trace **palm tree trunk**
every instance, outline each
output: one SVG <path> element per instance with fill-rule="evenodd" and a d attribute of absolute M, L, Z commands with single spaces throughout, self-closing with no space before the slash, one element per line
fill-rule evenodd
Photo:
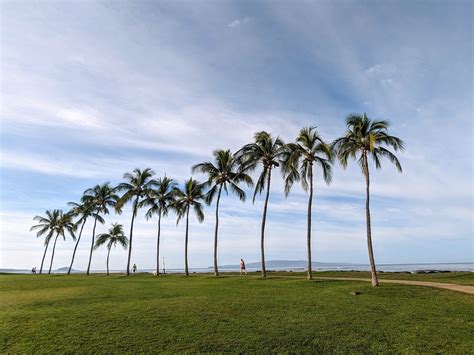
<path fill-rule="evenodd" d="M 109 259 L 111 248 L 110 246 L 108 249 L 107 260 L 106 264 L 107 268 L 107 276 L 109 276 Z"/>
<path fill-rule="evenodd" d="M 77 248 L 80 241 L 83 229 L 86 222 L 86 220 L 85 218 L 82 224 L 78 238 L 76 243 L 75 246 L 72 257 L 71 263 L 67 274 L 70 275 L 74 260 Z"/>
<path fill-rule="evenodd" d="M 265 261 L 264 250 L 264 236 L 265 232 L 266 218 L 268 203 L 270 191 L 271 171 L 271 166 L 268 170 L 266 195 L 262 219 L 261 230 L 261 275 L 262 277 L 266 277 Z"/>
<path fill-rule="evenodd" d="M 219 276 L 218 268 L 217 253 L 218 232 L 219 218 L 219 213 L 218 215 L 220 198 L 221 197 L 222 183 L 219 188 L 217 200 L 216 205 L 216 223 L 215 227 L 214 244 L 214 274 L 215 276 Z"/>
<path fill-rule="evenodd" d="M 40 270 L 39 274 L 42 274 L 42 271 L 45 258 L 49 244 L 50 240 L 48 240 L 45 246 L 45 250 L 43 256 L 40 268 Z"/>
<path fill-rule="evenodd" d="M 127 266 L 127 276 L 129 276 L 130 272 L 131 250 L 132 251 L 133 231 L 134 219 L 137 212 L 138 200 L 139 197 L 137 196 L 133 206 L 133 210 L 131 224 L 130 231 L 129 248 Z"/>
<path fill-rule="evenodd" d="M 161 209 L 158 214 L 158 222 L 157 241 L 157 250 L 156 269 L 156 274 L 158 277 L 160 273 L 159 268 L 159 260 L 160 252 L 159 254 L 160 248 L 160 240 L 161 222 Z"/>
<path fill-rule="evenodd" d="M 312 216 L 312 211 L 313 189 L 313 167 L 311 163 L 310 166 L 309 174 L 310 182 L 310 191 L 308 203 L 307 229 L 307 243 L 308 271 L 307 278 L 308 280 L 312 280 L 312 268 L 311 245 L 311 238 Z"/>
<path fill-rule="evenodd" d="M 51 261 L 48 273 L 49 275 L 51 272 L 52 266 L 54 258 L 56 242 L 57 242 L 57 239 L 59 235 L 59 233 L 57 233 L 53 246 Z"/>
<path fill-rule="evenodd" d="M 90 254 L 86 275 L 89 275 L 90 273 L 90 268 L 91 264 L 92 256 L 93 251 L 95 242 L 95 235 L 96 225 L 98 217 L 99 210 L 97 210 L 97 213 L 94 222 L 93 230 L 92 241 L 91 245 Z"/>
<path fill-rule="evenodd" d="M 369 169 L 366 155 L 364 155 L 364 161 L 366 185 L 366 217 L 367 239 L 368 250 L 370 265 L 372 281 L 372 286 L 378 286 L 379 284 L 376 269 L 373 251 L 371 233 L 370 211 L 369 204 L 370 195 L 369 190 L 370 181 L 369 176 Z"/>
<path fill-rule="evenodd" d="M 189 205 L 187 206 L 186 219 L 185 240 L 185 275 L 188 276 L 189 276 L 188 263 L 188 234 L 189 216 L 189 210 L 190 206 Z"/>

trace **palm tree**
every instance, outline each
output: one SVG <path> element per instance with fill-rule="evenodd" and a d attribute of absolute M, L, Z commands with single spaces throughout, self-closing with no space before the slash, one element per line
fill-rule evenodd
<path fill-rule="evenodd" d="M 51 273 L 55 252 L 56 243 L 59 236 L 63 236 L 63 240 L 66 240 L 66 233 L 70 234 L 74 242 L 76 239 L 74 232 L 77 226 L 72 222 L 72 217 L 69 213 L 64 213 L 60 209 L 58 212 L 58 217 L 57 222 L 54 228 L 54 232 L 57 234 L 54 241 L 51 259 L 50 267 L 48 273 L 49 274 Z"/>
<path fill-rule="evenodd" d="M 204 197 L 204 189 L 205 185 L 200 183 L 191 178 L 185 182 L 184 191 L 176 187 L 174 189 L 176 196 L 176 201 L 173 207 L 175 209 L 178 216 L 177 223 L 186 215 L 185 242 L 185 274 L 189 276 L 188 261 L 188 243 L 189 221 L 189 211 L 192 206 L 197 218 L 200 223 L 204 220 L 203 205 L 201 202 Z"/>
<path fill-rule="evenodd" d="M 100 216 L 101 214 L 105 215 L 109 214 L 109 208 L 115 208 L 117 203 L 118 197 L 115 192 L 115 189 L 110 186 L 110 183 L 106 182 L 101 185 L 96 185 L 95 187 L 87 189 L 84 193 L 81 202 L 83 203 L 90 204 L 94 209 L 93 216 L 94 214 L 94 222 L 91 246 L 89 260 L 86 274 L 89 276 L 93 250 L 95 243 L 95 233 L 97 221 L 102 224 L 106 221 Z"/>
<path fill-rule="evenodd" d="M 396 156 L 389 150 L 385 147 L 392 147 L 394 151 L 404 150 L 404 142 L 399 138 L 388 134 L 389 122 L 384 120 L 370 120 L 365 113 L 363 115 L 353 114 L 349 115 L 346 120 L 347 131 L 343 137 L 336 139 L 333 143 L 333 147 L 336 152 L 341 165 L 346 168 L 349 158 L 357 159 L 365 178 L 366 186 L 366 221 L 368 250 L 373 286 L 378 286 L 378 282 L 372 244 L 369 199 L 369 187 L 370 183 L 368 158 L 370 156 L 373 160 L 377 169 L 381 168 L 381 158 L 386 157 L 395 165 L 399 172 L 402 172 L 402 168 Z"/>
<path fill-rule="evenodd" d="M 107 264 L 107 277 L 109 274 L 109 261 L 110 253 L 112 246 L 116 247 L 117 244 L 121 245 L 126 251 L 128 244 L 128 239 L 125 235 L 123 231 L 123 226 L 117 223 L 113 223 L 111 228 L 109 229 L 109 233 L 106 233 L 98 235 L 97 238 L 94 249 L 96 249 L 102 245 L 107 244 L 107 250 L 108 248 L 106 266 Z"/>
<path fill-rule="evenodd" d="M 80 231 L 74 248 L 70 266 L 68 270 L 68 275 L 70 274 L 72 269 L 74 260 L 78 245 L 80 241 L 85 223 L 89 217 L 94 215 L 94 207 L 91 203 L 85 202 L 75 203 L 77 202 L 70 202 L 67 204 L 71 207 L 69 213 L 74 217 L 78 217 L 78 220 L 76 221 L 76 225 L 81 225 Z M 102 217 L 98 216 L 98 219 L 100 219 L 101 223 L 104 223 Z"/>
<path fill-rule="evenodd" d="M 263 169 L 256 184 L 252 202 L 255 202 L 256 193 L 260 193 L 266 189 L 266 195 L 262 217 L 261 230 L 261 259 L 262 277 L 266 277 L 264 249 L 264 242 L 266 219 L 270 189 L 272 168 L 279 167 L 279 164 L 284 155 L 285 149 L 285 143 L 279 138 L 273 138 L 269 133 L 262 131 L 255 134 L 253 143 L 247 144 L 236 153 L 241 165 L 241 171 L 253 171 L 261 162 Z"/>
<path fill-rule="evenodd" d="M 131 200 L 133 200 L 132 211 L 132 215 L 130 231 L 128 255 L 127 268 L 127 275 L 130 275 L 130 265 L 132 248 L 134 219 L 136 217 L 139 206 L 140 199 L 148 196 L 152 189 L 156 185 L 156 181 L 151 179 L 155 172 L 149 168 L 143 169 L 145 170 L 134 169 L 132 173 L 125 173 L 123 177 L 127 182 L 121 183 L 117 186 L 117 191 L 124 191 L 124 193 L 117 203 L 117 209 L 120 210 L 123 206 L 125 204 Z"/>
<path fill-rule="evenodd" d="M 214 275 L 218 276 L 217 248 L 219 217 L 219 204 L 223 188 L 228 195 L 228 187 L 238 196 L 241 201 L 245 201 L 246 197 L 245 192 L 237 185 L 243 181 L 249 186 L 253 185 L 251 177 L 243 172 L 239 170 L 239 163 L 235 156 L 228 150 L 217 150 L 212 153 L 215 159 L 214 163 L 210 162 L 201 163 L 193 166 L 193 172 L 198 171 L 202 173 L 207 174 L 208 178 L 207 185 L 211 186 L 205 197 L 206 204 L 210 205 L 217 192 L 216 213 L 216 220 L 214 238 Z"/>
<path fill-rule="evenodd" d="M 295 142 L 287 144 L 283 166 L 283 170 L 285 175 L 285 194 L 287 197 L 293 184 L 295 181 L 301 181 L 302 186 L 305 191 L 309 190 L 308 208 L 307 217 L 307 244 L 308 266 L 308 272 L 307 279 L 312 280 L 311 236 L 312 214 L 313 186 L 313 165 L 316 164 L 321 168 L 325 182 L 329 184 L 331 180 L 331 175 L 332 151 L 329 145 L 325 143 L 317 131 L 315 127 L 302 128 Z"/>
<path fill-rule="evenodd" d="M 159 255 L 161 227 L 161 220 L 162 216 L 167 216 L 171 206 L 175 201 L 175 195 L 174 188 L 178 185 L 175 181 L 165 176 L 164 178 L 159 178 L 156 182 L 156 188 L 150 190 L 145 199 L 140 202 L 138 207 L 141 208 L 147 206 L 149 208 L 145 215 L 146 219 L 150 219 L 154 215 L 158 215 L 157 240 L 156 269 L 157 277 L 159 274 Z"/>
<path fill-rule="evenodd" d="M 54 234 L 57 223 L 58 225 L 59 215 L 60 210 L 52 210 L 54 211 L 47 210 L 44 217 L 38 215 L 34 217 L 34 221 L 38 222 L 38 224 L 31 227 L 29 231 L 37 230 L 37 237 L 45 236 L 44 244 L 45 248 L 41 263 L 40 270 L 39 274 L 43 274 L 42 273 L 43 266 L 49 243 Z"/>

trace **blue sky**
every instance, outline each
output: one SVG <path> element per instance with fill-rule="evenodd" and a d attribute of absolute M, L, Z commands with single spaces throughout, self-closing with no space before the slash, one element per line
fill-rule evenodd
<path fill-rule="evenodd" d="M 190 165 L 209 159 L 215 148 L 237 149 L 250 141 L 255 131 L 267 130 L 290 142 L 302 126 L 315 125 L 329 142 L 344 132 L 344 116 L 355 112 L 392 121 L 392 133 L 405 139 L 407 150 L 399 155 L 404 171 L 401 175 L 386 161 L 381 171 L 372 170 L 372 212 L 375 255 L 377 263 L 446 262 L 473 261 L 473 131 L 472 2 L 466 1 L 111 1 L 33 2 L 1 1 L 1 92 L 0 267 L 29 267 L 40 264 L 44 244 L 29 231 L 33 216 L 55 208 L 65 209 L 68 201 L 77 201 L 85 189 L 103 181 L 120 182 L 123 173 L 137 167 L 148 167 L 181 181 L 191 176 Z M 317 173 L 314 219 L 313 259 L 326 262 L 367 262 L 364 211 L 364 180 L 356 163 L 345 170 L 335 166 L 333 183 L 327 187 Z M 305 193 L 298 188 L 285 200 L 280 175 L 275 173 L 269 209 L 265 255 L 269 259 L 305 259 Z M 218 262 L 224 264 L 236 263 L 242 257 L 252 262 L 259 259 L 259 231 L 262 201 L 241 203 L 234 195 L 223 198 Z M 206 267 L 212 264 L 213 209 L 206 209 L 206 220 L 201 226 L 193 219 L 190 228 L 190 267 Z M 156 221 L 146 221 L 140 212 L 136 226 L 132 261 L 143 268 L 153 267 Z M 164 221 L 162 251 L 169 267 L 183 267 L 184 225 L 175 225 L 175 215 Z M 86 265 L 92 225 L 87 223 L 75 266 L 82 270 Z M 58 242 L 55 268 L 69 264 L 73 241 Z M 110 215 L 97 232 L 105 232 L 111 222 L 120 221 L 128 231 L 131 213 L 128 208 L 121 216 Z M 116 250 L 111 257 L 111 268 L 125 268 L 125 252 Z M 94 253 L 93 268 L 105 268 L 105 249 Z"/>

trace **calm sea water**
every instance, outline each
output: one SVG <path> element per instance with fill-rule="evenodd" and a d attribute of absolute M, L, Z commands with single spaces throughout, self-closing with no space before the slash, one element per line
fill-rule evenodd
<path fill-rule="evenodd" d="M 408 272 L 427 271 L 431 270 L 436 271 L 461 271 L 474 272 L 474 263 L 429 263 L 425 264 L 378 264 L 377 267 L 378 271 L 391 272 Z M 369 265 L 359 264 L 332 264 L 316 267 L 313 269 L 317 271 L 348 271 L 352 270 L 361 271 L 369 271 Z M 276 267 L 271 267 L 266 270 L 283 271 L 304 271 L 306 268 Z M 212 268 L 190 268 L 190 273 L 209 273 L 213 271 Z M 19 269 L 0 269 L 0 272 L 15 273 L 29 273 L 31 270 Z M 167 269 L 165 273 L 183 273 L 185 269 Z M 240 270 L 237 268 L 220 268 L 220 272 L 234 272 Z M 155 269 L 139 269 L 138 272 L 153 272 Z M 252 272 L 261 270 L 258 268 L 247 268 L 247 271 Z M 106 270 L 93 270 L 92 273 L 104 273 Z M 124 272 L 124 270 L 113 270 L 110 272 Z M 65 271 L 54 271 L 54 273 L 65 273 Z"/>
<path fill-rule="evenodd" d="M 461 271 L 474 272 L 474 263 L 433 263 L 431 264 L 381 264 L 377 265 L 378 271 L 391 272 L 410 272 L 434 270 L 437 271 Z M 342 264 L 332 264 L 334 265 L 329 265 L 314 267 L 313 270 L 320 271 L 348 271 L 352 270 L 361 271 L 370 271 L 369 265 L 362 265 L 356 264 L 352 265 Z M 282 271 L 303 271 L 307 268 L 275 267 L 267 268 L 267 270 Z M 213 268 L 203 268 L 201 269 L 190 269 L 191 272 L 201 273 L 206 272 L 212 272 Z M 220 268 L 219 271 L 224 272 L 239 271 L 239 268 Z M 184 269 L 171 269 L 166 272 L 173 273 L 182 273 Z M 260 268 L 247 268 L 247 271 L 251 272 L 260 270 Z M 152 272 L 155 270 L 142 270 Z"/>

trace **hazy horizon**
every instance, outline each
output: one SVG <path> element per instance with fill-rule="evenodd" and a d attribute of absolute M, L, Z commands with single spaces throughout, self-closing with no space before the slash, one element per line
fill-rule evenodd
<path fill-rule="evenodd" d="M 472 3 L 468 1 L 438 2 L 401 1 L 238 2 L 234 1 L 113 2 L 89 1 L 51 2 L 1 1 L 1 45 L 0 268 L 39 268 L 44 244 L 30 229 L 34 217 L 49 209 L 67 209 L 67 201 L 78 201 L 85 188 L 107 181 L 117 185 L 125 172 L 138 168 L 152 167 L 159 176 L 167 175 L 182 182 L 191 176 L 191 165 L 211 159 L 212 151 L 218 148 L 236 150 L 251 140 L 255 131 L 266 130 L 288 142 L 294 140 L 301 126 L 316 126 L 327 142 L 345 133 L 344 117 L 353 112 L 390 120 L 392 133 L 406 141 L 406 151 L 397 154 L 405 171 L 401 174 L 386 160 L 379 172 L 371 165 L 371 210 L 375 260 L 377 264 L 473 262 L 473 240 Z M 335 165 L 332 185 L 326 186 L 319 171 L 315 172 L 313 235 L 313 260 L 367 264 L 364 181 L 357 163 L 351 162 L 347 170 Z M 267 220 L 266 259 L 306 259 L 306 194 L 298 187 L 285 199 L 280 173 L 274 172 Z M 263 197 L 252 204 L 250 191 L 244 204 L 232 195 L 222 197 L 219 240 L 219 264 L 233 264 L 237 259 L 260 260 L 259 236 Z M 191 268 L 212 266 L 214 218 L 214 205 L 205 208 L 206 218 L 202 225 L 190 219 L 189 260 Z M 147 270 L 155 266 L 156 238 L 156 218 L 146 221 L 141 210 L 135 223 L 132 262 Z M 167 268 L 181 268 L 184 263 L 184 224 L 177 225 L 173 214 L 162 222 L 161 256 L 165 256 Z M 73 268 L 86 269 L 93 223 L 87 222 Z M 70 263 L 74 242 L 58 240 L 53 269 Z M 106 232 L 112 222 L 120 222 L 128 236 L 131 212 L 128 204 L 123 214 L 106 216 L 106 224 L 97 227 L 97 233 Z M 111 251 L 110 269 L 126 268 L 126 253 L 120 248 Z M 105 269 L 106 249 L 95 250 L 91 269 Z M 49 267 L 49 252 L 44 264 Z M 201 182 L 205 176 L 194 174 Z"/>

